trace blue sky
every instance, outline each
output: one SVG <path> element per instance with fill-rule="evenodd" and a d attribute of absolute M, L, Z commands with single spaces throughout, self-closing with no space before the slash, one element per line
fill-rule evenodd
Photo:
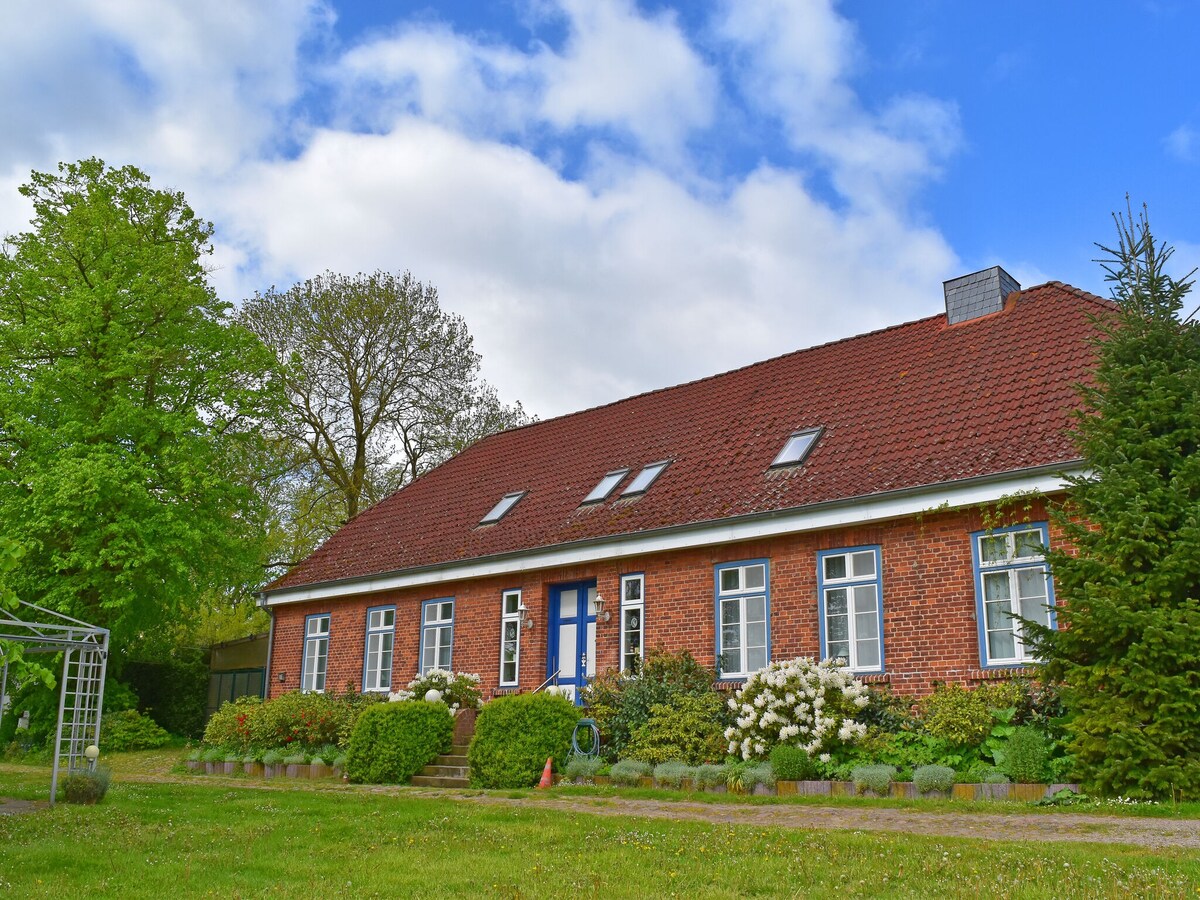
<path fill-rule="evenodd" d="M 216 224 L 213 284 L 228 301 L 324 271 L 403 270 L 438 286 L 443 306 L 465 317 L 500 395 L 544 417 L 726 369 L 794 349 L 939 312 L 942 280 L 999 263 L 1027 285 L 1055 278 L 1106 294 L 1093 242 L 1109 240 L 1125 195 L 1148 204 L 1157 234 L 1177 245 L 1181 271 L 1200 261 L 1196 176 L 1200 169 L 1200 74 L 1194 49 L 1200 6 L 1183 0 L 980 4 L 941 0 L 720 0 L 708 3 L 619 0 L 525 0 L 445 3 L 272 0 L 178 4 L 149 0 L 8 0 L 0 18 L 0 232 L 20 231 L 30 212 L 15 190 L 31 170 L 90 155 L 145 168 L 157 183 L 183 189 L 198 212 Z"/>

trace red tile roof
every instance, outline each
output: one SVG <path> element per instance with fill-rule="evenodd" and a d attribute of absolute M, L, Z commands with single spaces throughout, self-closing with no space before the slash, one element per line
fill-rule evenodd
<path fill-rule="evenodd" d="M 356 517 L 305 560 L 267 588 L 273 590 L 789 508 L 1073 461 L 1078 455 L 1066 431 L 1078 400 L 1074 385 L 1088 377 L 1093 360 L 1094 317 L 1113 308 L 1110 302 L 1057 281 L 1011 295 L 1004 311 L 951 326 L 940 315 L 788 354 L 737 370 L 489 436 Z M 802 466 L 768 469 L 792 431 L 819 426 L 825 430 Z M 620 492 L 644 465 L 666 458 L 672 463 L 643 496 L 621 499 Z M 604 503 L 581 508 L 581 502 L 607 472 L 623 466 L 632 470 Z M 479 526 L 480 520 L 506 493 L 528 492 L 497 525 Z"/>

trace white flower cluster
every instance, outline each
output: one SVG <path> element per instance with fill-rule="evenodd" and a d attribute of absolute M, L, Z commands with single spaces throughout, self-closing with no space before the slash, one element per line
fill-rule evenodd
<path fill-rule="evenodd" d="M 765 756 L 774 745 L 786 743 L 801 747 L 810 755 L 826 759 L 831 746 L 856 742 L 865 732 L 866 726 L 854 720 L 854 715 L 868 703 L 868 689 L 840 664 L 829 659 L 816 664 L 810 657 L 774 662 L 752 675 L 728 703 L 736 716 L 735 724 L 724 731 L 731 753 L 746 759 Z"/>
<path fill-rule="evenodd" d="M 448 695 L 454 685 L 468 683 L 473 687 L 478 685 L 481 680 L 480 675 L 472 673 L 459 673 L 438 669 L 432 669 L 410 681 L 405 689 L 389 693 L 387 698 L 391 703 L 415 699 L 424 699 L 428 691 L 435 690 L 444 697 Z M 449 705 L 451 713 L 457 711 L 459 704 L 452 701 Z"/>

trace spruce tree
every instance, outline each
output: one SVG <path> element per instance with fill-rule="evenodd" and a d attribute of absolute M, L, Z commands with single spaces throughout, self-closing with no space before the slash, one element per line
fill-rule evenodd
<path fill-rule="evenodd" d="M 1182 314 L 1192 275 L 1176 279 L 1166 272 L 1172 249 L 1155 244 L 1144 209 L 1138 219 L 1117 215 L 1118 244 L 1100 249 L 1116 309 L 1101 320 L 1094 382 L 1081 387 L 1084 403 L 1075 423 L 1075 438 L 1088 467 L 1086 474 L 1070 478 L 1070 496 L 1054 513 L 1071 547 L 1049 553 L 1058 592 L 1061 632 L 1035 628 L 1049 677 L 1063 682 L 1070 745 L 1089 791 L 1142 798 L 1200 798 L 1200 453 L 1200 326 Z"/>

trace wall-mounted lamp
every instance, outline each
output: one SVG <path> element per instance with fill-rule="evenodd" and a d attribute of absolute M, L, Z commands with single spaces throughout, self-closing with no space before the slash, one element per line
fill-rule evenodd
<path fill-rule="evenodd" d="M 518 605 L 517 610 L 522 627 L 528 630 L 534 628 L 534 622 L 529 613 L 528 609 L 522 599 Z"/>
<path fill-rule="evenodd" d="M 593 601 L 596 611 L 597 619 L 607 622 L 611 620 L 611 614 L 603 609 L 606 602 L 604 597 L 598 591 Z"/>
<path fill-rule="evenodd" d="M 277 679 L 281 684 L 286 682 L 286 672 L 282 671 L 278 673 Z"/>

